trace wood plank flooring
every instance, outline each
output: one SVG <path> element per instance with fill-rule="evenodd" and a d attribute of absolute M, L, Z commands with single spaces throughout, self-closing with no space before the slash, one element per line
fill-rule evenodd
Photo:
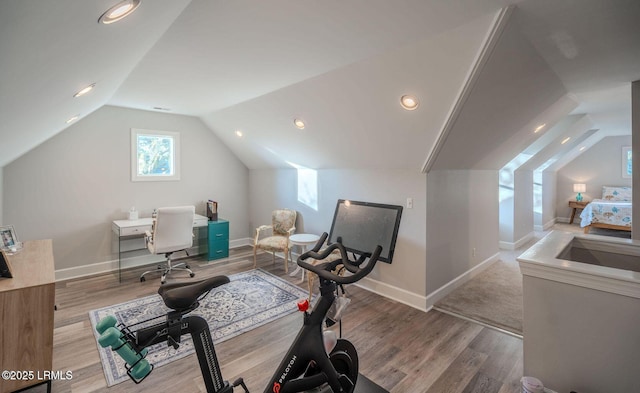
<path fill-rule="evenodd" d="M 456 392 L 465 393 L 515 393 L 521 391 L 519 380 L 522 375 L 522 340 L 437 311 L 423 312 L 352 285 L 347 288 L 351 302 L 343 318 L 343 335 L 355 344 L 359 354 L 361 373 L 391 392 L 432 393 Z M 107 274 L 57 283 L 53 367 L 55 371 L 73 371 L 73 380 L 53 382 L 53 392 L 205 392 L 196 357 L 192 355 L 157 369 L 143 382 L 137 386 L 131 380 L 107 389 L 88 315 L 89 310 L 156 293 L 160 277 L 149 276 L 144 284 L 139 282 L 138 277 L 145 267 L 123 272 L 123 282 L 119 285 L 116 274 Z M 299 312 L 285 317 L 215 346 L 227 381 L 242 375 L 251 392 L 262 392 L 267 381 L 295 336 L 302 322 Z M 253 265 L 251 247 L 233 249 L 228 259 L 210 262 L 197 258 L 189 261 L 198 279 L 249 270 Z M 274 265 L 270 254 L 261 253 L 258 259 L 258 266 L 291 282 L 298 283 L 301 276 L 290 277 L 284 273 L 283 261 L 277 257 Z M 31 389 L 30 393 L 47 391 L 42 386 Z M 173 277 L 179 279 L 187 275 L 177 272 Z"/>

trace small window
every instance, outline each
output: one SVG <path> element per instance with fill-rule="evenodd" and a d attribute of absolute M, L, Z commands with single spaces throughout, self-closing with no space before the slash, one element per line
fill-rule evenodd
<path fill-rule="evenodd" d="M 176 132 L 144 130 L 138 129 L 131 129 L 131 181 L 171 181 L 180 180 L 180 134 Z"/>
<path fill-rule="evenodd" d="M 625 178 L 632 178 L 632 151 L 631 147 L 627 146 L 622 148 L 622 177 Z"/>

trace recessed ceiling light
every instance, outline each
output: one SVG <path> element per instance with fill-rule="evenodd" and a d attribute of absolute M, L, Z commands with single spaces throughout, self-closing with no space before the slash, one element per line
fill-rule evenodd
<path fill-rule="evenodd" d="M 299 119 L 295 118 L 297 119 L 294 119 L 294 125 L 299 129 L 303 129 L 305 128 L 305 124 L 303 120 Z"/>
<path fill-rule="evenodd" d="M 66 121 L 67 124 L 71 123 L 77 120 L 78 118 L 79 120 L 79 115 L 74 115 L 76 116 L 73 116 Z"/>
<path fill-rule="evenodd" d="M 236 130 L 235 132 L 236 136 L 241 138 L 242 136 L 243 138 L 243 132 L 240 130 Z"/>
<path fill-rule="evenodd" d="M 565 144 L 567 142 L 572 138 L 568 137 L 564 139 L 561 143 L 561 144 Z"/>
<path fill-rule="evenodd" d="M 581 147 L 580 147 L 579 151 L 582 151 L 587 147 L 583 146 Z"/>
<path fill-rule="evenodd" d="M 91 91 L 95 86 L 95 83 L 92 84 L 82 89 L 76 93 L 75 93 L 73 97 L 79 97 L 84 95 Z"/>
<path fill-rule="evenodd" d="M 417 98 L 415 96 L 409 95 L 403 95 L 400 100 L 401 105 L 404 109 L 409 110 L 414 110 L 419 106 L 419 102 Z"/>
<path fill-rule="evenodd" d="M 534 133 L 537 133 L 541 130 L 546 126 L 546 123 L 542 124 L 535 128 Z"/>
<path fill-rule="evenodd" d="M 110 24 L 118 21 L 124 18 L 132 13 L 140 4 L 140 0 L 123 0 L 118 3 L 110 8 L 104 13 L 99 18 L 98 22 L 104 24 Z"/>

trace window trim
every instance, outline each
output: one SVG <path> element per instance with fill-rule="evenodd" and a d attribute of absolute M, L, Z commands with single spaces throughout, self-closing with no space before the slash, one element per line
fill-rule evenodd
<path fill-rule="evenodd" d="M 131 181 L 135 182 L 144 181 L 176 181 L 180 180 L 180 132 L 138 129 L 132 128 L 131 133 Z M 137 141 L 139 135 L 154 136 L 161 136 L 173 138 L 173 167 L 174 173 L 171 175 L 142 175 L 138 174 L 138 148 Z"/>

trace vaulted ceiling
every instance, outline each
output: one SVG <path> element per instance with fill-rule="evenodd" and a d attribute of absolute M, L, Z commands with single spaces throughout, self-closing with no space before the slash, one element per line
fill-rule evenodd
<path fill-rule="evenodd" d="M 640 2 L 633 0 L 446 0 L 259 1 L 143 0 L 134 14 L 112 25 L 100 25 L 97 18 L 117 0 L 0 1 L 0 168 L 70 126 L 65 121 L 75 115 L 85 116 L 106 104 L 199 117 L 249 168 L 282 167 L 294 164 L 314 168 L 332 167 L 442 169 L 499 168 L 538 138 L 530 135 L 531 127 L 546 121 L 549 129 L 567 115 L 588 114 L 593 129 L 613 135 L 630 133 L 630 81 L 640 80 Z M 414 94 L 421 100 L 419 109 L 405 112 L 398 104 L 402 94 Z M 74 98 L 73 93 L 94 82 L 96 88 L 84 97 Z M 293 127 L 293 118 L 301 118 L 308 124 L 303 131 Z M 506 14 L 502 8 L 510 4 L 517 5 Z"/>

